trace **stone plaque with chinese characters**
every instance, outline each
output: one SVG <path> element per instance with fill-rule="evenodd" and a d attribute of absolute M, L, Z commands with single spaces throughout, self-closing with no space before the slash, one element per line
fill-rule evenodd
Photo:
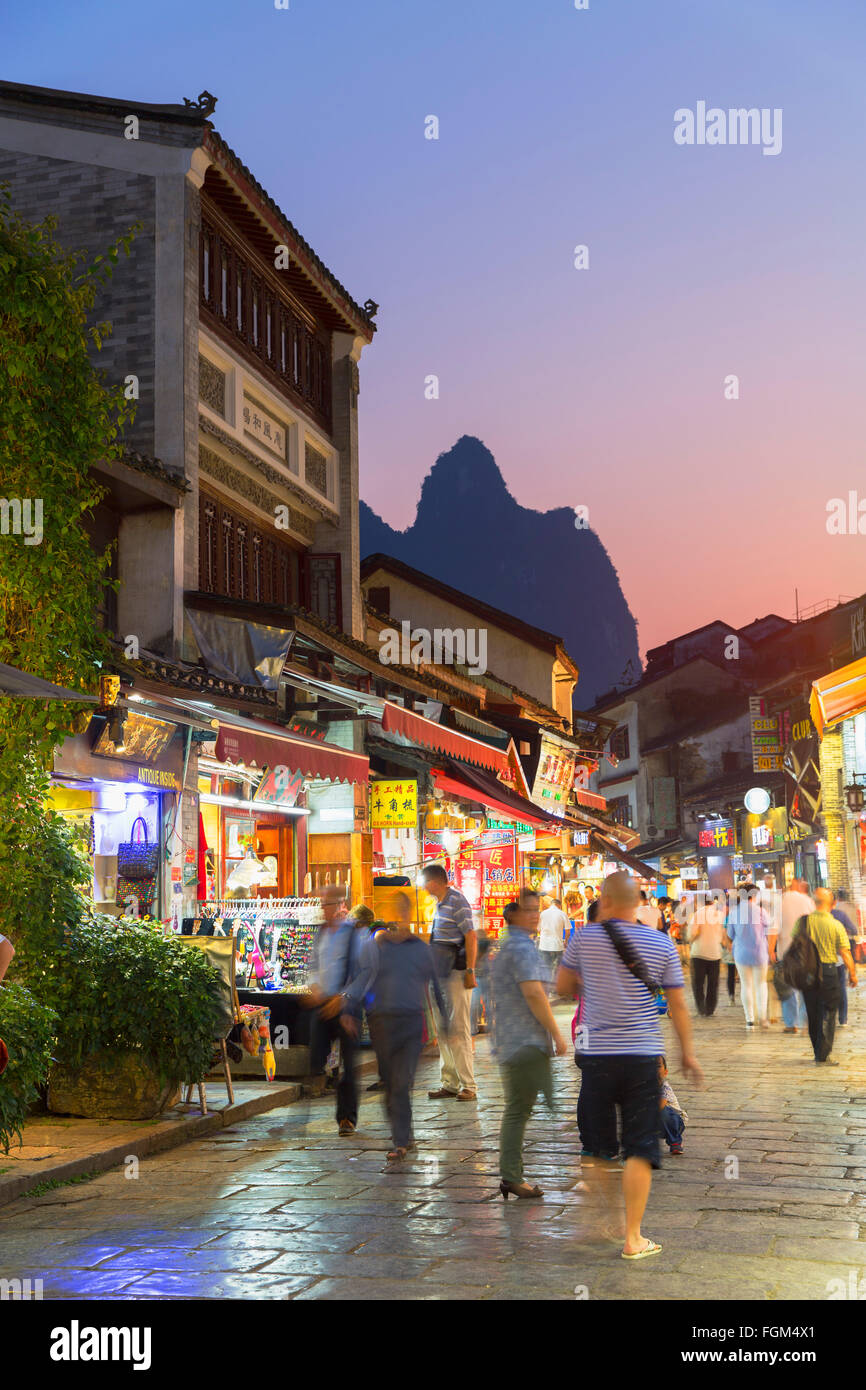
<path fill-rule="evenodd" d="M 242 411 L 243 430 L 258 442 L 285 461 L 287 445 L 286 429 L 282 422 L 266 412 L 257 402 L 245 396 Z"/>
<path fill-rule="evenodd" d="M 371 786 L 370 795 L 370 824 L 372 829 L 401 828 L 414 828 L 417 823 L 417 780 L 402 780 L 398 781 L 374 781 Z"/>

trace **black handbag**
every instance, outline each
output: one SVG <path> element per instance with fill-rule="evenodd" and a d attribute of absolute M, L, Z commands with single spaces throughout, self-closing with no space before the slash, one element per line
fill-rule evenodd
<path fill-rule="evenodd" d="M 118 844 L 118 875 L 130 881 L 138 881 L 153 877 L 157 872 L 159 856 L 159 847 L 148 843 L 146 821 L 139 815 L 133 823 L 131 831 L 131 841 Z M 140 840 L 135 840 L 136 828 L 139 823 L 142 825 L 144 838 Z"/>

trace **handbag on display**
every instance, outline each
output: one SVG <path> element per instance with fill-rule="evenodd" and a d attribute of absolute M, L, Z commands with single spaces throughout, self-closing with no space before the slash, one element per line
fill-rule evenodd
<path fill-rule="evenodd" d="M 144 817 L 140 816 L 133 822 L 130 842 L 121 842 L 118 846 L 117 856 L 118 864 L 118 874 L 128 880 L 137 881 L 153 877 L 157 872 L 159 856 L 159 848 L 157 844 L 149 844 L 147 836 L 147 827 Z M 140 823 L 143 830 L 143 840 L 135 840 L 136 828 Z"/>

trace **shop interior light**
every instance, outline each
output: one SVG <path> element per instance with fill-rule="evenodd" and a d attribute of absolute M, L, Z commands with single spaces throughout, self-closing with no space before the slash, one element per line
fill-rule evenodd
<path fill-rule="evenodd" d="M 251 848 L 246 856 L 228 878 L 226 886 L 229 890 L 234 891 L 240 888 L 261 887 L 278 887 L 278 881 L 276 873 L 256 857 L 254 852 Z"/>
<path fill-rule="evenodd" d="M 290 807 L 277 803 L 273 803 L 234 798 L 217 794 L 201 792 L 198 797 L 201 803 L 217 805 L 239 810 L 254 810 L 266 815 L 279 814 L 301 816 L 309 815 L 311 811 L 307 808 Z"/>

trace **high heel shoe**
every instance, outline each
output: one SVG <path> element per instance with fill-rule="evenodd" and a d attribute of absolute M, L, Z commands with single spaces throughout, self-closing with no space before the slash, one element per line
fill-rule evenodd
<path fill-rule="evenodd" d="M 521 1186 L 526 1187 L 526 1185 L 515 1184 L 502 1180 L 500 1183 L 499 1190 L 504 1200 L 508 1199 L 509 1195 L 514 1195 L 519 1198 L 542 1198 L 543 1192 L 537 1185 L 526 1190 L 521 1190 Z"/>

